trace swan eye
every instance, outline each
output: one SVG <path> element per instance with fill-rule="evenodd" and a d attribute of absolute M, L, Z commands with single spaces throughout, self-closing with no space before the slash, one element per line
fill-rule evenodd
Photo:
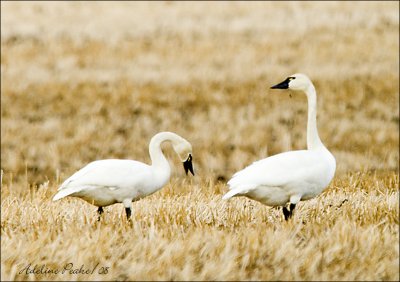
<path fill-rule="evenodd" d="M 296 78 L 294 77 L 288 77 L 289 81 L 294 80 Z"/>

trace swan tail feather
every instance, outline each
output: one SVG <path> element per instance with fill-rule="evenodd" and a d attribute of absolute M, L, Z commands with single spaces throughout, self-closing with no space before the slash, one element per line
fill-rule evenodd
<path fill-rule="evenodd" d="M 242 189 L 235 189 L 231 190 L 225 194 L 222 198 L 223 200 L 227 200 L 235 196 L 239 195 L 243 193 L 244 192 L 240 190 Z"/>
<path fill-rule="evenodd" d="M 82 189 L 79 187 L 73 187 L 75 188 L 64 189 L 60 190 L 53 198 L 52 200 L 55 201 L 80 191 Z"/>

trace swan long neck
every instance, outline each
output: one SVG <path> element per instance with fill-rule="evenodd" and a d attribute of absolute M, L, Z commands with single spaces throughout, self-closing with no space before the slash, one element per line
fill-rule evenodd
<path fill-rule="evenodd" d="M 171 132 L 163 132 L 156 134 L 151 140 L 149 146 L 149 152 L 152 163 L 152 166 L 157 168 L 161 168 L 165 170 L 170 171 L 170 167 L 168 162 L 163 153 L 161 148 L 161 144 L 165 141 L 170 141 L 173 143 L 178 142 L 178 141 L 180 137 L 177 135 Z"/>
<path fill-rule="evenodd" d="M 309 150 L 314 149 L 320 148 L 321 146 L 324 147 L 323 143 L 322 143 L 318 134 L 317 123 L 316 119 L 317 115 L 317 99 L 315 87 L 311 84 L 310 85 L 305 91 L 307 95 L 308 101 L 308 112 L 307 135 L 307 147 Z"/>

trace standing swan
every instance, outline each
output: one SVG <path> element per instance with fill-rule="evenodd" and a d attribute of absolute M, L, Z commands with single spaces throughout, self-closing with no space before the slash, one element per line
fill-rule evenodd
<path fill-rule="evenodd" d="M 126 160 L 112 159 L 93 161 L 75 173 L 61 184 L 58 190 L 59 192 L 53 197 L 53 201 L 69 196 L 78 197 L 98 207 L 99 219 L 103 211 L 103 207 L 117 203 L 123 203 L 125 208 L 127 218 L 130 219 L 132 202 L 151 194 L 162 188 L 169 180 L 171 172 L 169 164 L 162 152 L 160 145 L 165 141 L 170 141 L 175 151 L 178 155 L 183 163 L 186 174 L 190 171 L 194 175 L 192 164 L 192 149 L 191 145 L 188 141 L 176 134 L 171 132 L 160 132 L 151 139 L 149 147 L 149 151 L 152 165 L 148 165 L 134 160 Z"/>
<path fill-rule="evenodd" d="M 308 77 L 303 74 L 294 74 L 282 82 L 270 88 L 275 89 L 284 89 L 301 90 L 307 95 L 308 103 L 307 146 L 307 150 L 303 150 L 291 151 L 278 154 L 253 163 L 244 169 L 236 173 L 228 183 L 230 191 L 223 196 L 223 199 L 228 199 L 234 196 L 245 196 L 269 206 L 282 206 L 285 220 L 290 218 L 297 203 L 301 200 L 308 200 L 320 194 L 328 185 L 335 174 L 336 164 L 334 156 L 330 153 L 320 140 L 317 129 L 316 121 L 317 101 L 316 92 L 314 86 Z M 289 208 L 285 207 L 289 201 Z"/>

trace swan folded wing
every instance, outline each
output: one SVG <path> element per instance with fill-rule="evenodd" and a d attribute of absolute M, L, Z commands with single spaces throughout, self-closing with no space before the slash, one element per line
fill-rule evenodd
<path fill-rule="evenodd" d="M 228 183 L 230 190 L 244 190 L 240 193 L 244 193 L 259 186 L 263 186 L 278 187 L 285 186 L 291 183 L 304 182 L 314 182 L 315 178 L 318 177 L 319 172 L 325 170 L 321 165 L 321 160 L 318 153 L 304 150 L 299 150 L 278 154 L 262 160 L 255 162 L 244 169 L 234 174 L 232 178 Z"/>
<path fill-rule="evenodd" d="M 84 187 L 107 187 L 110 189 L 117 189 L 121 187 L 134 186 L 147 178 L 151 177 L 151 171 L 149 166 L 140 162 L 129 160 L 99 160 L 101 161 L 96 161 L 89 164 L 74 174 L 62 183 L 58 190 L 71 189 L 79 190 L 78 187 L 84 189 Z"/>
<path fill-rule="evenodd" d="M 78 171 L 76 171 L 73 175 L 68 178 L 59 186 L 58 191 L 65 189 L 69 184 L 70 183 L 79 179 L 83 177 L 87 174 L 93 171 L 93 169 L 96 169 L 98 161 L 95 161 L 88 164 L 84 167 Z"/>

